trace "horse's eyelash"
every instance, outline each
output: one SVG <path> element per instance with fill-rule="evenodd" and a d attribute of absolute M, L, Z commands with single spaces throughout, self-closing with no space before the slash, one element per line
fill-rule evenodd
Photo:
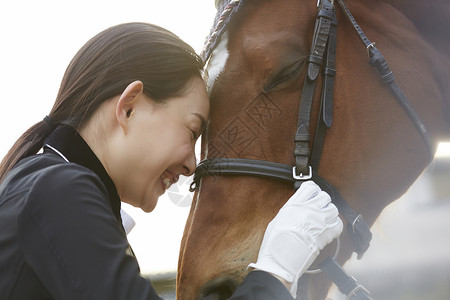
<path fill-rule="evenodd" d="M 297 76 L 300 72 L 303 67 L 305 60 L 299 60 L 285 68 L 274 77 L 264 89 L 266 92 L 291 79 Z"/>

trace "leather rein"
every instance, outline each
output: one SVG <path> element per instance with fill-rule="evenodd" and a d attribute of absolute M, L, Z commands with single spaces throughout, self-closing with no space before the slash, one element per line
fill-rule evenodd
<path fill-rule="evenodd" d="M 312 180 L 331 196 L 332 201 L 347 222 L 347 229 L 353 241 L 355 251 L 359 260 L 368 248 L 372 237 L 369 227 L 360 214 L 356 213 L 348 204 L 335 187 L 313 171 L 318 169 L 325 137 L 326 129 L 331 127 L 332 122 L 333 94 L 335 71 L 335 62 L 337 31 L 337 22 L 333 0 L 318 0 L 318 8 L 312 44 L 307 62 L 307 72 L 303 87 L 297 125 L 297 130 L 294 138 L 295 144 L 294 154 L 296 161 L 295 166 L 260 160 L 233 158 L 206 159 L 200 162 L 195 172 L 194 179 L 190 190 L 194 191 L 199 187 L 201 178 L 207 176 L 257 176 L 292 183 L 295 189 L 299 188 L 303 181 Z M 410 118 L 423 139 L 431 158 L 433 149 L 428 131 L 420 118 L 396 83 L 392 72 L 382 54 L 366 36 L 342 0 L 337 0 L 341 9 L 356 31 L 359 38 L 368 51 L 369 62 L 378 72 L 383 83 L 387 85 Z M 366 289 L 357 283 L 354 278 L 346 274 L 340 265 L 333 258 L 328 257 L 319 266 L 337 286 L 341 292 L 347 295 L 347 299 L 372 299 Z M 309 147 L 310 141 L 309 129 L 311 109 L 316 82 L 321 69 L 323 77 L 319 116 L 312 148 Z"/>

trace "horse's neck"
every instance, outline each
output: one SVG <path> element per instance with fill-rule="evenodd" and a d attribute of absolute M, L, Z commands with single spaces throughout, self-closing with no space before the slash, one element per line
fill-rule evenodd
<path fill-rule="evenodd" d="M 450 28 L 450 1 L 446 0 L 435 0 L 431 1 L 415 0 L 378 0 L 378 1 L 387 3 L 401 12 L 412 22 L 423 37 L 426 40 L 441 53 L 450 59 L 450 31 L 447 29 Z"/>
<path fill-rule="evenodd" d="M 405 15 L 411 20 L 421 34 L 423 39 L 440 54 L 433 65 L 434 73 L 435 78 L 441 88 L 444 99 L 444 105 L 443 110 L 445 115 L 446 127 L 443 132 L 445 140 L 450 138 L 450 96 L 448 96 L 450 92 L 450 74 L 449 76 L 450 64 L 450 1 L 446 0 L 435 0 L 431 1 L 415 0 L 398 0 L 391 3 L 394 6 L 401 4 L 398 9 L 404 11 Z"/>
<path fill-rule="evenodd" d="M 435 0 L 431 1 L 415 0 L 366 0 L 369 1 L 377 1 L 386 3 L 399 11 L 411 21 L 421 36 L 435 52 L 431 54 L 431 50 L 429 54 L 433 59 L 430 60 L 430 63 L 434 78 L 440 87 L 443 98 L 443 110 L 445 115 L 446 127 L 443 132 L 445 140 L 450 138 L 450 96 L 450 76 L 448 70 L 450 70 L 450 31 L 447 29 L 450 28 L 450 1 L 446 0 Z"/>

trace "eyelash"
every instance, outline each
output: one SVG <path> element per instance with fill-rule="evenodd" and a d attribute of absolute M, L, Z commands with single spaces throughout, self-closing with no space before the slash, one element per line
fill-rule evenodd
<path fill-rule="evenodd" d="M 198 136 L 196 132 L 192 130 L 191 131 L 193 138 L 193 140 L 197 140 Z"/>
<path fill-rule="evenodd" d="M 305 60 L 300 60 L 290 65 L 286 68 L 281 71 L 269 84 L 264 87 L 264 90 L 267 92 L 287 82 L 288 82 L 294 78 L 299 74 L 303 67 L 305 62 Z"/>

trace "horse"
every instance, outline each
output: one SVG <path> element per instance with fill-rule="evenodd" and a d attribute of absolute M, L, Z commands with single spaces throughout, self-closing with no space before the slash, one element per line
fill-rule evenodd
<path fill-rule="evenodd" d="M 332 110 L 332 125 L 327 127 L 317 166 L 311 170 L 336 188 L 348 204 L 370 228 L 385 207 L 403 194 L 429 164 L 439 141 L 450 138 L 450 108 L 449 91 L 450 49 L 449 26 L 450 2 L 443 0 L 430 1 L 408 0 L 346 0 L 346 6 L 371 42 L 365 50 L 351 21 L 339 4 L 331 2 L 337 23 Z M 210 120 L 202 138 L 201 159 L 244 159 L 296 166 L 297 160 L 294 154 L 302 138 L 296 139 L 305 78 L 308 74 L 318 8 L 316 1 L 298 0 L 217 0 L 217 15 L 203 53 L 208 62 L 205 70 L 211 102 Z M 294 191 L 292 184 L 283 180 L 245 174 L 219 174 L 204 176 L 198 184 L 182 238 L 177 275 L 177 299 L 198 299 L 209 293 L 215 293 L 216 299 L 226 299 L 249 271 L 246 266 L 256 260 L 266 226 Z M 405 110 L 368 61 L 368 51 L 374 47 L 380 49 L 395 77 L 395 81 L 406 96 L 421 122 L 419 126 Z M 299 281 L 298 299 L 325 299 L 332 282 L 322 273 L 304 274 Z M 318 123 L 322 122 L 321 91 L 325 75 L 319 75 L 313 90 L 307 146 L 312 147 Z M 313 268 L 340 247 L 335 260 L 343 265 L 351 256 L 354 248 L 350 232 L 344 229 L 338 246 L 333 242 L 322 251 Z M 426 127 L 428 141 L 419 130 Z"/>

